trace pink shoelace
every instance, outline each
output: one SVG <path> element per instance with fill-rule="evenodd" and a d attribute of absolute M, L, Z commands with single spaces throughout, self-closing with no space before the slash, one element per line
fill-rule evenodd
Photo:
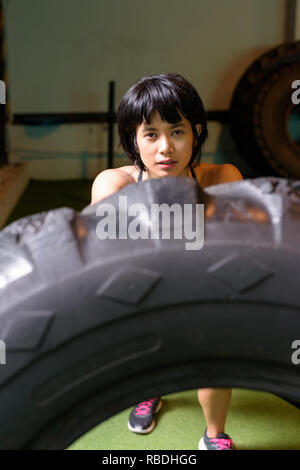
<path fill-rule="evenodd" d="M 219 439 L 215 438 L 217 439 L 209 439 L 210 441 L 216 443 L 218 450 L 222 450 L 226 449 L 231 446 L 232 440 L 230 439 Z"/>
<path fill-rule="evenodd" d="M 138 405 L 136 409 L 136 415 L 146 415 L 149 411 L 153 403 L 156 399 L 155 398 L 153 399 L 147 400 L 142 402 L 139 404 Z"/>

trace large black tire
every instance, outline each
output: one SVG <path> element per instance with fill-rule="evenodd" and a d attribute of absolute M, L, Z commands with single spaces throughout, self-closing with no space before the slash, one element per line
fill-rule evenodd
<path fill-rule="evenodd" d="M 300 324 L 299 270 L 300 260 L 300 183 L 277 178 L 262 178 L 209 187 L 205 196 L 191 179 L 165 178 L 128 186 L 104 201 L 79 213 L 63 208 L 27 217 L 11 224 L 0 233 L 1 299 L 0 339 L 6 343 L 6 364 L 0 365 L 0 449 L 63 449 L 98 423 L 143 399 L 153 396 L 202 387 L 239 387 L 267 391 L 278 395 L 300 407 L 300 367 L 292 362 L 293 342 L 299 338 Z M 184 251 L 182 240 L 98 240 L 94 230 L 98 221 L 95 211 L 99 205 L 109 202 L 117 207 L 118 195 L 128 195 L 128 202 L 185 203 L 206 202 L 205 245 L 200 251 Z"/>
<path fill-rule="evenodd" d="M 300 78 L 300 41 L 283 44 L 260 56 L 246 71 L 238 83 L 233 96 L 230 109 L 230 127 L 232 136 L 238 150 L 257 175 L 267 176 L 275 175 L 300 178 L 300 145 L 293 141 L 288 129 L 288 120 L 291 112 L 295 111 L 296 105 L 292 103 L 292 83 Z"/>

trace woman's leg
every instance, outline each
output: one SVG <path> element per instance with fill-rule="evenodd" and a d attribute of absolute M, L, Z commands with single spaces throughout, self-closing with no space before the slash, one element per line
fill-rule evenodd
<path fill-rule="evenodd" d="M 225 424 L 226 418 L 230 403 L 232 391 L 232 389 L 226 389 L 222 388 L 216 389 L 207 388 L 203 388 L 198 390 L 198 399 L 201 406 L 202 406 L 203 412 L 207 426 L 207 436 L 211 438 L 215 438 L 220 433 L 224 433 Z"/>

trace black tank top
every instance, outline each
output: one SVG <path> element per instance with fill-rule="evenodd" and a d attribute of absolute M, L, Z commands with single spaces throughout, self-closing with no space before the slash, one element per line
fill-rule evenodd
<path fill-rule="evenodd" d="M 137 181 L 139 182 L 142 181 L 143 176 L 143 172 L 144 171 L 140 170 Z M 197 183 L 197 179 L 196 176 L 192 167 L 190 167 L 190 171 L 191 169 L 192 176 Z"/>

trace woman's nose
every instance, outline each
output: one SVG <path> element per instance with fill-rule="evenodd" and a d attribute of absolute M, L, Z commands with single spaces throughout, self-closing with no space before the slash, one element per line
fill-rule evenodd
<path fill-rule="evenodd" d="M 169 137 L 165 136 L 163 136 L 160 138 L 159 145 L 159 152 L 162 153 L 168 153 L 172 151 L 172 143 Z"/>

